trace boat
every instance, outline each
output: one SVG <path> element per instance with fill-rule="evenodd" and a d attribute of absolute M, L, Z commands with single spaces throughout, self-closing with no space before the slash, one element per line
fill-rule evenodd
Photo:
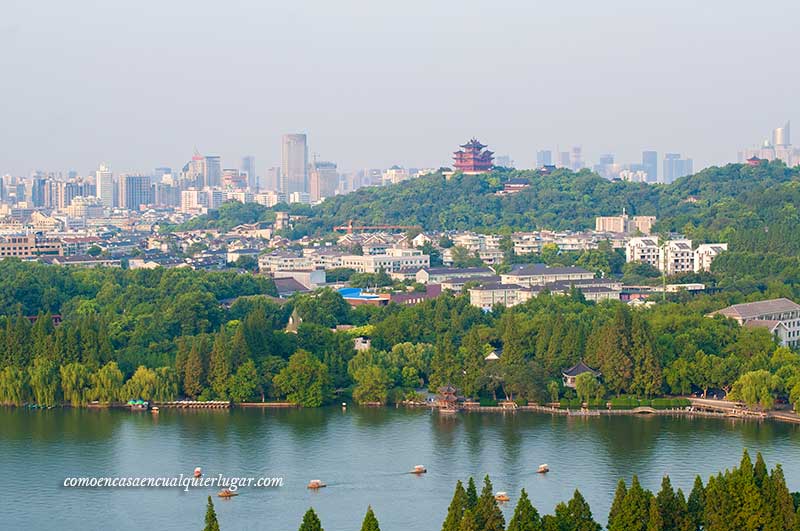
<path fill-rule="evenodd" d="M 230 498 L 238 495 L 238 492 L 231 491 L 230 489 L 225 489 L 217 493 L 217 496 L 223 498 Z"/>
<path fill-rule="evenodd" d="M 155 414 L 159 413 L 159 407 L 155 406 L 154 405 L 151 409 L 151 413 Z"/>
<path fill-rule="evenodd" d="M 309 482 L 307 488 L 312 489 L 318 489 L 328 486 L 320 480 L 318 479 L 314 479 Z"/>
<path fill-rule="evenodd" d="M 495 500 L 499 502 L 506 502 L 510 501 L 510 498 L 506 492 L 500 491 L 495 494 Z"/>
<path fill-rule="evenodd" d="M 542 464 L 538 466 L 537 473 L 542 474 L 548 473 L 550 470 L 548 464 Z"/>
<path fill-rule="evenodd" d="M 145 410 L 149 409 L 149 402 L 142 400 L 129 400 L 127 403 L 131 410 Z"/>
<path fill-rule="evenodd" d="M 196 467 L 194 470 L 193 474 L 195 478 L 198 478 L 202 476 L 202 471 L 201 467 Z"/>
<path fill-rule="evenodd" d="M 416 475 L 427 473 L 427 468 L 423 465 L 415 465 L 412 471 L 410 472 L 413 474 L 418 474 Z"/>
<path fill-rule="evenodd" d="M 457 409 L 451 408 L 439 408 L 439 412 L 445 414 L 453 414 L 457 412 Z"/>

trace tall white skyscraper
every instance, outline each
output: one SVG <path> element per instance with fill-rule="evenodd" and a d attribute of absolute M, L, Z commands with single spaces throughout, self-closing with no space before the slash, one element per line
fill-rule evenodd
<path fill-rule="evenodd" d="M 309 191 L 308 180 L 308 156 L 307 139 L 306 134 L 284 134 L 282 140 L 282 163 L 280 181 L 280 191 L 289 194 L 296 192 L 306 193 Z"/>
<path fill-rule="evenodd" d="M 96 194 L 104 206 L 111 208 L 115 207 L 115 188 L 113 174 L 110 170 L 107 164 L 101 164 L 95 174 Z"/>
<path fill-rule="evenodd" d="M 790 122 L 787 121 L 785 125 L 781 127 L 774 129 L 773 134 L 773 145 L 777 148 L 785 147 L 791 145 L 790 130 Z"/>

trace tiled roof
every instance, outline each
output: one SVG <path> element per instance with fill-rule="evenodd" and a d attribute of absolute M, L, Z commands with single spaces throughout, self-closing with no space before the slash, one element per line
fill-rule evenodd
<path fill-rule="evenodd" d="M 712 315 L 718 314 L 745 320 L 753 319 L 762 315 L 800 310 L 800 305 L 786 298 L 778 298 L 769 300 L 747 303 L 733 305 L 714 312 Z"/>

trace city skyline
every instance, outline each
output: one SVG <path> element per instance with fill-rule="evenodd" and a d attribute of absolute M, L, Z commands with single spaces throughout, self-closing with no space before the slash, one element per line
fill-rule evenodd
<path fill-rule="evenodd" d="M 279 165 L 280 154 L 274 150 L 284 132 L 305 131 L 313 139 L 314 151 L 345 169 L 391 166 L 396 163 L 434 168 L 447 162 L 442 156 L 459 140 L 477 135 L 522 166 L 533 166 L 537 149 L 582 146 L 587 161 L 614 151 L 620 160 L 637 160 L 642 149 L 690 154 L 698 167 L 735 161 L 737 149 L 792 117 L 791 96 L 799 86 L 783 58 L 798 52 L 791 22 L 800 11 L 798 4 L 781 2 L 782 16 L 727 3 L 724 10 L 684 1 L 643 8 L 637 3 L 622 0 L 616 10 L 586 2 L 568 6 L 539 6 L 515 0 L 500 8 L 460 2 L 410 3 L 394 7 L 360 4 L 356 19 L 354 6 L 305 1 L 287 5 L 238 4 L 222 6 L 207 2 L 139 3 L 136 10 L 97 5 L 93 10 L 54 2 L 35 6 L 13 0 L 0 7 L 0 45 L 11 53 L 0 55 L 0 70 L 9 82 L 0 87 L 0 101 L 5 101 L 1 138 L 0 171 L 23 175 L 35 169 L 75 168 L 82 172 L 104 159 L 133 172 L 149 171 L 155 164 L 176 164 L 188 147 L 196 145 L 229 161 L 253 154 L 263 168 Z M 225 75 L 250 72 L 237 84 L 217 82 Z M 780 43 L 782 54 L 763 52 L 763 41 Z M 215 31 L 225 23 L 237 24 L 236 35 Z M 751 75 L 753 62 L 759 63 L 758 75 Z"/>

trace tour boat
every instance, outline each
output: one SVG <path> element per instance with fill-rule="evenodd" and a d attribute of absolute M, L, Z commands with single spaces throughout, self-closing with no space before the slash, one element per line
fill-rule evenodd
<path fill-rule="evenodd" d="M 415 465 L 411 473 L 416 474 L 423 474 L 427 472 L 426 466 L 422 465 Z"/>
<path fill-rule="evenodd" d="M 201 467 L 196 467 L 194 470 L 193 474 L 195 478 L 198 478 L 202 476 L 202 471 Z"/>
<path fill-rule="evenodd" d="M 506 502 L 510 501 L 510 497 L 508 496 L 506 492 L 500 491 L 502 492 L 497 492 L 495 496 L 495 500 L 499 502 Z"/>
<path fill-rule="evenodd" d="M 550 470 L 549 471 L 549 466 L 546 464 L 540 464 L 538 468 L 537 473 L 542 474 L 548 473 Z"/>
<path fill-rule="evenodd" d="M 319 479 L 315 479 L 310 481 L 307 487 L 307 488 L 312 489 L 317 489 L 322 488 L 328 486 L 320 480 Z"/>
<path fill-rule="evenodd" d="M 159 408 L 157 406 L 153 406 L 151 409 L 151 413 L 155 414 L 159 413 Z"/>
<path fill-rule="evenodd" d="M 225 489 L 217 493 L 217 496 L 223 498 L 230 498 L 238 495 L 238 493 L 230 490 L 231 489 Z"/>

